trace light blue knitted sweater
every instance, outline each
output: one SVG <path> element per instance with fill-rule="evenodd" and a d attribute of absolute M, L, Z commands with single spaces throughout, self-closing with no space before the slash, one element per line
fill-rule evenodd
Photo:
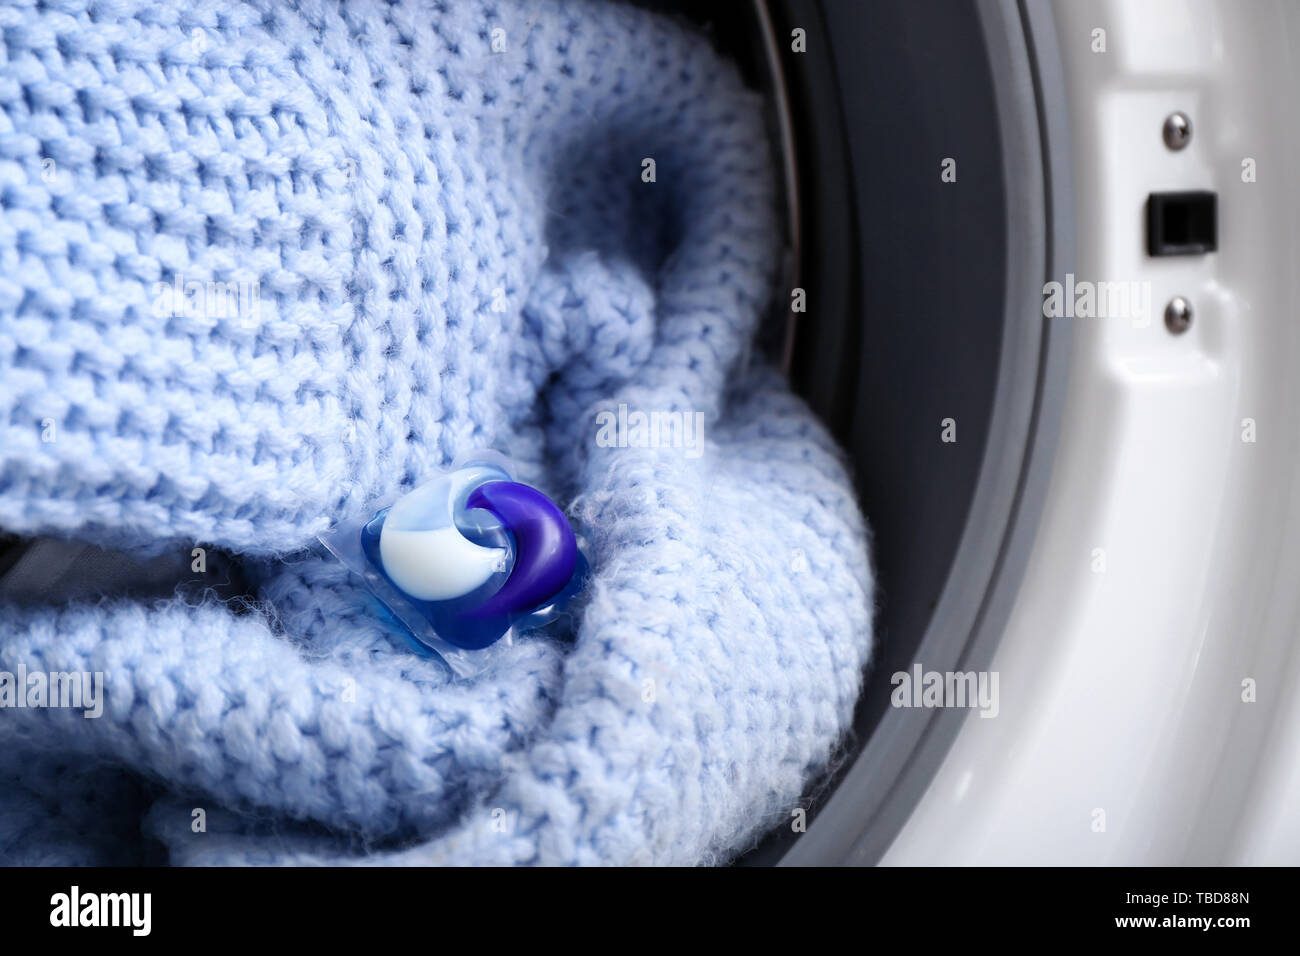
<path fill-rule="evenodd" d="M 0 5 L 0 530 L 71 537 L 140 554 L 205 546 L 240 553 L 256 585 L 256 606 L 234 608 L 214 599 L 0 607 L 0 672 L 103 672 L 104 715 L 63 708 L 0 709 L 0 861 L 17 862 L 701 863 L 726 860 L 791 813 L 848 726 L 869 648 L 872 590 L 863 523 L 834 445 L 777 376 L 748 358 L 748 343 L 773 290 L 777 246 L 767 140 L 760 105 L 700 36 L 643 11 L 587 2 L 250 2 L 215 0 L 5 0 Z M 566 505 L 591 548 L 595 576 L 569 642 L 525 636 L 490 671 L 464 681 L 396 641 L 353 577 L 312 547 L 315 534 L 483 446 L 512 454 L 527 479 Z M 703 453 L 597 442 L 596 415 L 619 408 L 704 415 Z"/>

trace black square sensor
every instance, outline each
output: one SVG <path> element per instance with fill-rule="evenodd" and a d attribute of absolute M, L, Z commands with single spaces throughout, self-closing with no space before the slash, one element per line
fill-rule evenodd
<path fill-rule="evenodd" d="M 1194 255 L 1215 251 L 1217 247 L 1217 197 L 1215 193 L 1206 191 L 1154 193 L 1149 195 L 1147 206 L 1148 234 L 1148 253 L 1152 256 Z"/>

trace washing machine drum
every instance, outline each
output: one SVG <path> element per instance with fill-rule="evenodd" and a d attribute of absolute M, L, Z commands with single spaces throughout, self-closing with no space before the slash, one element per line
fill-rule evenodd
<path fill-rule="evenodd" d="M 1059 63 L 1035 53 L 1056 48 L 1055 25 L 1046 3 L 769 0 L 754 7 L 764 53 L 747 59 L 770 86 L 784 149 L 796 286 L 806 290 L 807 310 L 788 315 L 786 346 L 790 379 L 849 451 L 863 508 L 874 531 L 873 556 L 878 576 L 877 649 L 857 711 L 852 755 L 822 789 L 806 833 L 781 827 L 747 861 L 801 864 L 872 863 L 882 856 L 928 785 L 968 711 L 890 705 L 898 687 L 927 673 L 979 672 L 991 659 L 1024 571 L 1046 490 L 1065 388 L 1070 329 L 1042 318 L 1044 283 L 1069 270 L 1073 237 L 1064 83 Z"/>
<path fill-rule="evenodd" d="M 751 5 L 647 0 L 645 5 L 700 21 L 767 96 L 784 176 L 791 288 L 804 294 L 781 298 L 764 345 L 784 364 L 791 382 L 849 451 L 863 509 L 872 524 L 878 585 L 877 648 L 857 711 L 850 759 L 818 787 L 806 830 L 781 826 L 741 862 L 814 864 L 876 861 L 887 848 L 941 761 L 963 717 L 963 712 L 889 706 L 896 673 L 978 669 L 990 659 L 1024 568 L 1043 497 L 1062 397 L 1069 329 L 1039 321 L 1044 281 L 1067 270 L 1070 230 L 1062 77 L 1034 54 L 1056 43 L 1046 5 L 948 0 L 760 0 Z M 232 597 L 245 591 L 237 565 L 213 553 L 202 577 L 176 555 L 143 563 L 78 543 L 0 538 L 0 597 L 50 601 L 107 592 L 164 595 L 182 581 Z"/>

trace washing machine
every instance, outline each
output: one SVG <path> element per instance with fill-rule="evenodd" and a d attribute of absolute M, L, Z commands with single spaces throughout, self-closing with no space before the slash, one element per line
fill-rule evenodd
<path fill-rule="evenodd" d="M 765 94 L 783 187 L 787 288 L 809 290 L 806 310 L 779 299 L 762 343 L 846 449 L 872 536 L 878 587 L 876 646 L 844 757 L 812 790 L 805 825 L 775 828 L 739 864 L 1292 864 L 1300 862 L 1300 618 L 1299 331 L 1290 313 L 1297 298 L 1295 169 L 1300 165 L 1300 124 L 1295 123 L 1300 4 L 1277 0 L 736 0 L 708 4 L 647 0 L 643 4 L 701 24 Z M 3 593 L 103 591 L 119 578 L 166 593 L 184 567 L 120 567 L 77 545 L 7 541 Z M 978 689 L 961 705 L 917 692 L 933 675 Z M 238 568 L 228 567 L 225 585 L 239 593 Z"/>
<path fill-rule="evenodd" d="M 1295 324 L 1296 41 L 1300 4 L 1203 0 L 981 0 L 938 3 L 766 0 L 752 6 L 754 44 L 743 58 L 768 87 L 786 183 L 792 285 L 816 290 L 817 307 L 786 317 L 779 343 L 791 380 L 846 446 L 873 535 L 879 585 L 878 648 L 857 713 L 849 758 L 820 786 L 806 833 L 782 827 L 744 861 L 787 865 L 860 864 L 1240 865 L 1300 863 L 1300 662 L 1297 646 L 1297 368 L 1300 344 Z M 995 689 L 988 699 L 926 706 L 915 688 L 931 675 L 978 677 Z"/>

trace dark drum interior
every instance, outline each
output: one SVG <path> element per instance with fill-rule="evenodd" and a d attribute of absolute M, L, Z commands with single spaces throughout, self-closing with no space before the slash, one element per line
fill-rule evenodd
<path fill-rule="evenodd" d="M 1056 44 L 1050 12 L 1043 3 L 1003 4 L 973 0 L 775 0 L 677 4 L 660 0 L 646 5 L 695 20 L 768 97 L 776 161 L 784 172 L 790 269 L 763 344 L 848 451 L 861 504 L 873 530 L 877 579 L 876 650 L 844 757 L 809 795 L 806 834 L 781 825 L 739 862 L 746 864 L 875 863 L 901 828 L 955 736 L 961 714 L 890 707 L 891 676 L 918 663 L 936 670 L 974 669 L 990 659 L 1026 562 L 1050 464 L 1066 369 L 1068 331 L 1048 327 L 1041 312 L 1043 282 L 1064 273 L 1071 258 L 1068 151 L 1062 78 L 1051 58 L 1034 55 Z M 789 290 L 805 290 L 806 312 L 791 314 Z M 940 177 L 948 159 L 955 160 L 955 182 Z M 802 30 L 803 52 L 794 51 L 795 30 Z"/>

